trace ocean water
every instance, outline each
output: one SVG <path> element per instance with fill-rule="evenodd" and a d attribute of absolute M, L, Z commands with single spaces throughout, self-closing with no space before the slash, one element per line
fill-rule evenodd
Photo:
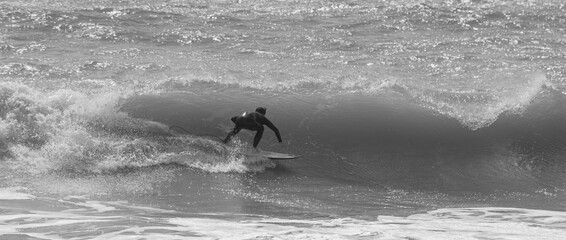
<path fill-rule="evenodd" d="M 285 1 L 89 0 L 0 1 L 0 239 L 564 239 L 566 235 L 566 33 L 566 3 L 558 0 L 409 0 L 387 1 L 351 0 Z M 229 145 L 220 144 L 215 137 L 224 137 L 233 126 L 229 118 L 260 106 L 267 107 L 267 117 L 281 130 L 283 144 L 267 129 L 259 147 L 265 150 L 303 155 L 299 160 L 275 161 L 247 156 L 254 132 L 242 131 Z"/>

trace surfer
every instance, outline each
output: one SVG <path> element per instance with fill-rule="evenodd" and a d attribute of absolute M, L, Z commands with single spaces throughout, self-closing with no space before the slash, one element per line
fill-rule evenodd
<path fill-rule="evenodd" d="M 226 137 L 223 141 L 223 143 L 228 143 L 241 129 L 245 129 L 257 132 L 254 138 L 253 146 L 257 151 L 257 146 L 262 137 L 264 129 L 263 125 L 267 125 L 275 133 L 278 140 L 281 144 L 282 140 L 280 134 L 277 128 L 265 117 L 266 111 L 266 107 L 259 107 L 253 112 L 245 112 L 239 116 L 232 117 L 231 121 L 235 123 L 235 127 Z"/>

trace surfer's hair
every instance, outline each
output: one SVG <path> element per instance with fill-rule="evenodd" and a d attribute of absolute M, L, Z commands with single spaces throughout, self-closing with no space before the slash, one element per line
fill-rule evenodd
<path fill-rule="evenodd" d="M 255 111 L 264 115 L 266 114 L 266 108 L 264 107 L 257 107 Z"/>

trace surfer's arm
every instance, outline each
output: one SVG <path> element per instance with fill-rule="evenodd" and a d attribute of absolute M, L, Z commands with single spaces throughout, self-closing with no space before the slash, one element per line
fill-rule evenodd
<path fill-rule="evenodd" d="M 282 142 L 282 140 L 280 134 L 278 130 L 268 119 L 264 117 L 263 120 L 264 120 L 263 124 L 267 125 L 276 135 L 277 138 L 280 143 Z"/>
<path fill-rule="evenodd" d="M 224 140 L 222 140 L 223 143 L 227 143 L 242 129 L 238 127 L 236 127 L 229 133 L 228 134 Z"/>

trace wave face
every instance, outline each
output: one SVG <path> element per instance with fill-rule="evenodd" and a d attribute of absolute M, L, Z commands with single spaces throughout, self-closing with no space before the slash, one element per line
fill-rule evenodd
<path fill-rule="evenodd" d="M 186 93 L 165 94 L 155 97 L 141 96 L 124 105 L 123 109 L 131 115 L 171 125 L 181 126 L 196 135 L 213 135 L 222 137 L 229 130 L 230 122 L 225 116 L 235 116 L 247 108 L 242 108 L 241 103 L 247 103 L 248 109 L 254 109 L 248 102 L 258 102 L 268 106 L 268 115 L 278 126 L 288 142 L 282 146 L 277 145 L 274 134 L 268 130 L 264 135 L 263 146 L 303 155 L 309 162 L 309 166 L 299 170 L 308 175 L 322 175 L 371 185 L 392 186 L 431 190 L 468 191 L 536 189 L 543 187 L 564 188 L 563 160 L 566 144 L 563 130 L 565 126 L 564 95 L 552 90 L 542 90 L 519 114 L 513 111 L 501 113 L 492 125 L 474 131 L 457 120 L 413 104 L 402 95 L 392 91 L 384 96 L 363 96 L 348 93 L 331 96 L 325 94 L 273 96 L 244 90 L 226 92 Z M 253 138 L 252 134 L 241 133 L 241 141 L 249 142 Z M 225 128 L 224 132 L 216 131 Z"/>
<path fill-rule="evenodd" d="M 564 27 L 566 12 L 563 3 L 543 1 L 391 1 L 306 1 L 289 3 L 284 1 L 188 2 L 170 1 L 81 1 L 41 1 L 27 2 L 13 1 L 0 3 L 0 187 L 69 194 L 102 194 L 106 191 L 94 186 L 106 184 L 111 195 L 127 187 L 128 192 L 159 191 L 152 183 L 175 182 L 167 167 L 188 171 L 183 177 L 219 186 L 208 191 L 264 203 L 300 206 L 305 202 L 319 210 L 334 209 L 336 214 L 345 214 L 394 205 L 396 209 L 446 204 L 436 202 L 446 194 L 474 196 L 470 202 L 483 203 L 497 194 L 535 197 L 538 202 L 523 201 L 515 205 L 554 208 L 563 207 L 566 164 L 566 79 Z M 284 143 L 279 145 L 268 129 L 259 148 L 303 155 L 300 160 L 285 162 L 246 157 L 253 134 L 244 130 L 230 145 L 220 144 L 216 138 L 225 136 L 232 126 L 229 118 L 260 106 L 266 106 L 268 116 L 281 131 Z M 243 176 L 245 184 L 262 186 L 256 192 L 232 191 L 230 177 Z M 198 193 L 171 183 L 167 190 L 195 197 Z M 309 201 L 294 201 L 300 193 L 323 189 L 327 192 L 309 195 Z M 417 204 L 421 192 L 430 193 L 434 203 Z M 417 194 L 408 205 L 401 198 L 405 191 Z M 308 188 L 296 179 L 309 178 Z M 273 188 L 274 183 L 289 184 Z M 53 185 L 50 179 L 62 178 Z"/>

